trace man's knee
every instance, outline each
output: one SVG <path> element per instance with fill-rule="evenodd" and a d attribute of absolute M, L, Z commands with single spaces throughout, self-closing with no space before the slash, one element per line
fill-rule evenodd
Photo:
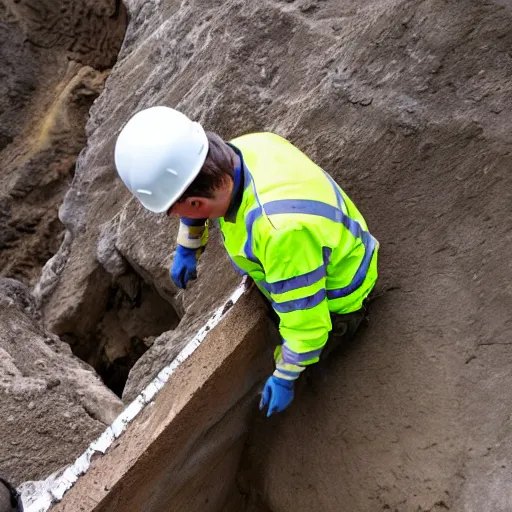
<path fill-rule="evenodd" d="M 327 343 L 322 353 L 321 359 L 324 359 L 330 355 L 339 346 L 352 340 L 358 330 L 364 323 L 368 321 L 368 306 L 365 300 L 362 307 L 360 310 L 346 314 L 340 314 L 332 313 L 331 316 L 332 329 L 329 335 Z"/>

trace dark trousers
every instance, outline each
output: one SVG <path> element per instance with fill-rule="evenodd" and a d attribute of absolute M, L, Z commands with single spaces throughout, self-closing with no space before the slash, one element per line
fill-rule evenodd
<path fill-rule="evenodd" d="M 368 321 L 368 301 L 365 300 L 361 309 L 347 314 L 341 314 L 331 313 L 332 330 L 329 334 L 328 340 L 320 356 L 320 360 L 324 360 L 326 358 L 341 345 L 351 341 L 359 328 L 363 323 Z"/>

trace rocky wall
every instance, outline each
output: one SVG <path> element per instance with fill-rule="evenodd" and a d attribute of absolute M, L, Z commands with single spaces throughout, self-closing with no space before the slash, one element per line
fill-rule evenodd
<path fill-rule="evenodd" d="M 122 410 L 122 402 L 104 386 L 92 369 L 74 357 L 68 345 L 55 336 L 42 330 L 34 301 L 28 288 L 16 280 L 4 278 L 0 281 L 0 399 L 2 410 L 2 421 L 0 427 L 0 474 L 17 484 L 24 480 L 35 480 L 44 478 L 68 465 Z"/>
<path fill-rule="evenodd" d="M 73 356 L 69 346 L 42 326 L 40 311 L 31 294 L 30 286 L 35 284 L 46 261 L 59 249 L 65 230 L 58 218 L 58 209 L 73 177 L 77 155 L 86 143 L 85 123 L 91 104 L 100 93 L 123 40 L 127 19 L 125 5 L 114 1 L 99 2 L 28 0 L 1 0 L 0 5 L 0 307 L 1 394 L 2 422 L 0 457 L 0 475 L 16 483 L 43 478 L 67 465 L 122 410 L 122 403 L 101 381 L 91 367 Z"/>
<path fill-rule="evenodd" d="M 76 158 L 86 141 L 85 124 L 90 106 L 102 90 L 109 69 L 114 64 L 123 39 L 127 21 L 126 11 L 122 2 L 112 0 L 98 1 L 2 0 L 0 4 L 0 147 L 2 166 L 0 177 L 0 221 L 3 229 L 0 235 L 0 275 L 19 279 L 31 285 L 35 283 L 44 264 L 57 250 L 62 240 L 64 229 L 58 218 L 58 208 L 74 174 Z"/>

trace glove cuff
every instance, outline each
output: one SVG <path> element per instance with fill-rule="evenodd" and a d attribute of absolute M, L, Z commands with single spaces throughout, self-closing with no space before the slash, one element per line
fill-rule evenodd
<path fill-rule="evenodd" d="M 276 371 L 275 371 L 272 377 L 272 378 L 276 384 L 291 390 L 294 386 L 295 379 L 292 380 L 288 379 L 284 379 L 278 376 L 276 376 Z"/>
<path fill-rule="evenodd" d="M 180 220 L 180 224 L 177 239 L 178 244 L 186 248 L 196 250 L 200 248 L 202 244 L 202 238 L 206 228 L 205 224 L 199 225 L 190 225 L 186 224 L 183 220 Z"/>
<path fill-rule="evenodd" d="M 274 372 L 274 377 L 285 380 L 293 381 L 298 379 L 300 375 L 306 368 L 298 364 L 286 363 L 283 359 L 281 352 L 281 347 L 277 347 L 276 352 L 274 355 L 276 359 L 276 368 Z"/>
<path fill-rule="evenodd" d="M 179 244 L 176 248 L 176 254 L 179 255 L 183 256 L 188 255 L 195 255 L 198 249 L 191 248 Z"/>

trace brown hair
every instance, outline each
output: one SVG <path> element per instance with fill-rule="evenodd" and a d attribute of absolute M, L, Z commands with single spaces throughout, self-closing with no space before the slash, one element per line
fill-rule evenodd
<path fill-rule="evenodd" d="M 233 151 L 220 136 L 212 132 L 206 132 L 209 146 L 208 152 L 204 163 L 199 173 L 195 179 L 179 199 L 179 203 L 190 197 L 200 197 L 213 198 L 216 190 L 222 187 L 227 177 L 233 179 L 234 173 L 234 158 Z"/>

